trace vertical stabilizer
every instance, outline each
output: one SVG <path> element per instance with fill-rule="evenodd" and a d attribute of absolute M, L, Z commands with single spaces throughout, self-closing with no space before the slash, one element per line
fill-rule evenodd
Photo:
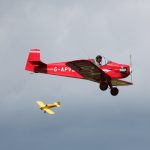
<path fill-rule="evenodd" d="M 41 72 L 46 73 L 46 64 L 43 63 L 40 59 L 40 50 L 38 49 L 31 49 L 29 52 L 26 64 L 25 69 L 26 70 L 34 72 Z"/>

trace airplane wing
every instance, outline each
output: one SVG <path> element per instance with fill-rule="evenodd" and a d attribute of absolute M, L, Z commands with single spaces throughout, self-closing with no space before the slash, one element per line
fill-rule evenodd
<path fill-rule="evenodd" d="M 133 83 L 126 81 L 117 79 L 113 79 L 112 81 L 111 79 L 112 85 L 113 86 L 122 86 L 133 85 Z"/>
<path fill-rule="evenodd" d="M 101 77 L 104 76 L 108 78 L 110 78 L 104 71 L 95 65 L 95 64 L 88 60 L 74 60 L 76 61 L 67 62 L 66 65 L 78 73 L 84 78 L 88 80 L 95 81 L 95 82 L 99 82 Z"/>
<path fill-rule="evenodd" d="M 41 101 L 36 101 L 36 102 L 39 106 L 40 108 L 45 106 L 45 104 Z"/>
<path fill-rule="evenodd" d="M 49 114 L 55 114 L 51 109 L 45 108 L 42 110 L 46 112 Z"/>

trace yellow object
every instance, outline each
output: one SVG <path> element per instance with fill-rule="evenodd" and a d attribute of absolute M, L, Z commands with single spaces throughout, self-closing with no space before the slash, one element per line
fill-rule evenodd
<path fill-rule="evenodd" d="M 46 104 L 41 101 L 36 101 L 36 102 L 40 108 L 40 109 L 44 111 L 45 114 L 47 112 L 49 114 L 55 114 L 55 112 L 53 112 L 50 108 L 56 107 L 60 107 L 60 102 L 55 102 L 51 104 Z"/>

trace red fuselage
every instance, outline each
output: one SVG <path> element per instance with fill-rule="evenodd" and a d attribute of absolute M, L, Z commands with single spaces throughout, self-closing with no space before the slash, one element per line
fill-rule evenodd
<path fill-rule="evenodd" d="M 124 64 L 120 64 L 110 61 L 104 65 L 100 66 L 97 66 L 95 63 L 94 59 L 84 60 L 78 60 L 63 62 L 53 63 L 47 64 L 42 62 L 40 58 L 40 50 L 38 49 L 31 49 L 29 53 L 25 68 L 25 70 L 27 70 L 36 73 L 43 73 L 47 74 L 54 75 L 69 77 L 73 78 L 84 79 L 96 82 L 100 84 L 100 89 L 103 91 L 107 90 L 108 86 L 110 87 L 110 91 L 113 96 L 115 96 L 117 95 L 119 91 L 115 86 L 132 85 L 132 83 L 130 82 L 124 81 L 119 79 L 128 77 L 131 73 L 131 69 L 129 65 Z"/>
<path fill-rule="evenodd" d="M 34 72 L 40 73 L 44 73 L 54 75 L 63 76 L 67 77 L 78 78 L 83 79 L 83 78 L 80 74 L 73 70 L 65 64 L 68 62 L 58 62 L 60 63 L 55 63 L 47 64 L 43 65 L 46 67 L 41 68 L 41 69 L 37 67 Z M 130 69 L 129 65 L 114 63 L 116 62 L 108 62 L 108 63 L 102 66 L 99 66 L 100 70 L 101 69 L 108 75 L 113 79 L 116 79 L 125 78 L 130 75 Z"/>

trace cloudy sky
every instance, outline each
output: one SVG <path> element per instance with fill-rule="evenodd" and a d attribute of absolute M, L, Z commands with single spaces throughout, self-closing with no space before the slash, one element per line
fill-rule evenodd
<path fill-rule="evenodd" d="M 34 149 L 38 150 L 43 149 L 82 150 L 101 149 L 106 150 L 110 149 L 115 150 L 148 150 L 150 146 L 150 107 L 149 76 L 150 72 L 149 68 L 150 44 L 150 2 L 147 0 L 128 0 L 124 1 L 116 0 L 94 0 L 90 1 L 82 0 L 42 0 L 16 0 L 12 1 L 8 0 L 0 0 L 0 62 L 1 66 L 0 81 L 0 149 L 10 149 L 19 150 Z M 86 58 L 94 58 L 98 53 L 116 62 L 129 64 L 129 55 L 132 54 L 133 58 L 133 79 L 134 85 L 130 87 L 120 87 L 120 92 L 118 96 L 112 97 L 108 91 L 104 92 L 100 91 L 97 84 L 93 82 L 47 75 L 41 74 L 29 74 L 24 68 L 28 53 L 30 48 L 41 48 L 41 59 L 47 63 Z M 55 109 L 57 115 L 49 116 L 41 112 L 36 105 L 36 100 L 42 100 L 48 103 L 60 100 L 62 104 L 61 108 Z"/>

